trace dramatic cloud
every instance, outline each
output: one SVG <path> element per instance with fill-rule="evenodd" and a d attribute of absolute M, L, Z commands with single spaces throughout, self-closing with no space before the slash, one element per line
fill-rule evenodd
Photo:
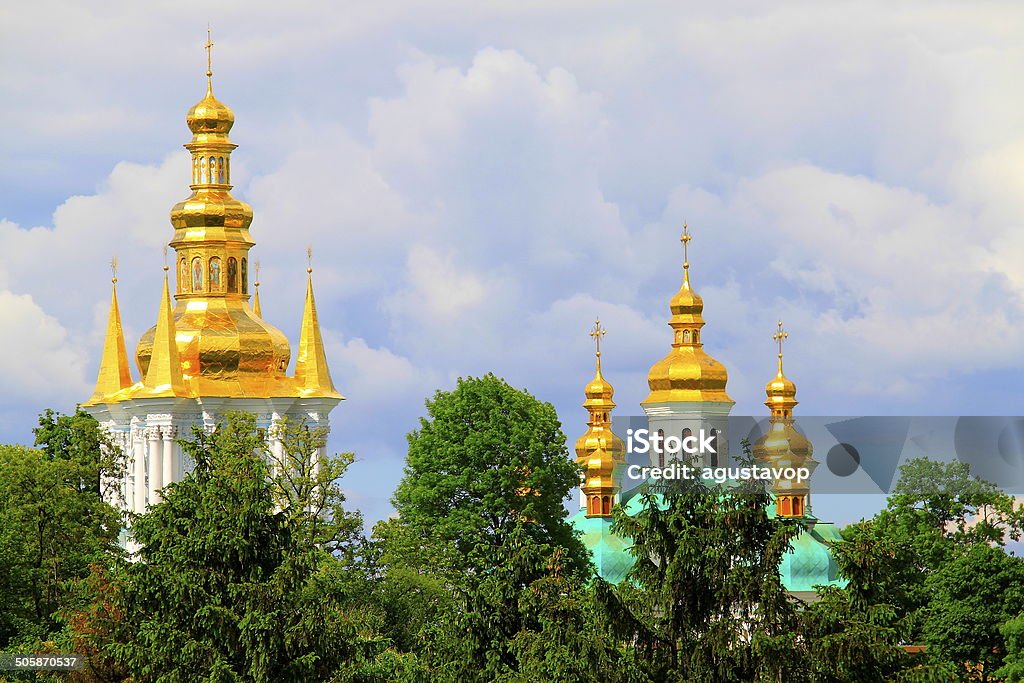
<path fill-rule="evenodd" d="M 728 365 L 736 413 L 762 413 L 763 386 L 773 370 L 772 330 L 780 316 L 791 330 L 787 361 L 806 414 L 900 411 L 912 414 L 1016 410 L 1024 341 L 1023 128 L 1024 97 L 1016 86 L 1024 62 L 1022 10 L 1016 6 L 903 3 L 773 4 L 467 3 L 453 2 L 371 4 L 344 12 L 309 2 L 297 9 L 255 1 L 216 10 L 216 92 L 236 110 L 235 194 L 253 204 L 264 314 L 295 340 L 305 282 L 305 248 L 314 245 L 314 279 L 334 380 L 348 399 L 335 413 L 332 447 L 360 454 L 346 486 L 371 519 L 383 517 L 402 466 L 405 433 L 416 426 L 425 399 L 460 376 L 493 371 L 557 405 L 571 440 L 582 427 L 582 388 L 594 369 L 589 327 L 599 315 L 607 326 L 605 366 L 622 414 L 639 414 L 648 368 L 668 351 L 667 302 L 680 283 L 680 223 L 691 224 L 691 277 L 705 301 L 707 351 Z M 202 27 L 195 26 L 196 2 L 143 11 L 125 3 L 118 20 L 72 4 L 45 2 L 0 14 L 4 45 L 23 62 L 3 70 L 0 142 L 11 160 L 0 171 L 0 327 L 4 332 L 0 420 L 5 440 L 29 440 L 33 414 L 49 406 L 67 409 L 87 397 L 99 354 L 109 286 L 106 263 L 118 255 L 121 301 L 130 346 L 154 318 L 170 206 L 187 194 L 184 112 L 202 93 Z M 45 44 L 31 38 L 42 19 L 52 33 Z"/>

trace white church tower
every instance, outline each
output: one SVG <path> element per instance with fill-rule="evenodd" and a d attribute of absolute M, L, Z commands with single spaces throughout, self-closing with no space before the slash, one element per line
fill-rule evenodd
<path fill-rule="evenodd" d="M 672 348 L 666 357 L 651 367 L 648 377 L 650 393 L 641 404 L 648 419 L 650 436 L 675 437 L 681 441 L 688 436 L 699 437 L 702 433 L 711 439 L 716 453 L 707 453 L 697 456 L 697 463 L 703 466 L 728 465 L 729 444 L 727 420 L 735 402 L 726 394 L 727 371 L 724 365 L 707 354 L 703 349 L 702 330 L 704 326 L 702 298 L 692 289 L 689 277 L 688 245 L 692 237 L 685 225 L 681 238 L 684 248 L 683 279 L 681 288 L 670 301 L 671 317 L 668 324 L 673 330 Z M 652 466 L 662 466 L 681 456 L 680 452 L 653 448 L 649 451 Z"/>
<path fill-rule="evenodd" d="M 228 410 L 255 413 L 258 426 L 265 429 L 272 453 L 282 455 L 278 428 L 284 419 L 326 429 L 330 411 L 344 398 L 335 390 L 329 373 L 313 295 L 311 268 L 307 269 L 307 290 L 294 374 L 286 376 L 292 350 L 285 335 L 261 317 L 257 280 L 250 306 L 250 250 L 255 244 L 248 231 L 254 215 L 250 206 L 230 195 L 230 156 L 236 146 L 227 138 L 235 119 L 232 111 L 212 95 L 212 72 L 208 64 L 206 96 L 189 110 L 186 121 L 194 137 L 185 147 L 192 153 L 190 196 L 171 209 L 174 297 L 166 265 L 156 325 L 142 336 L 135 353 L 140 379 L 132 380 L 116 294 L 116 277 L 102 359 L 94 394 L 82 407 L 102 424 L 128 456 L 128 468 L 119 490 L 126 509 L 137 514 L 160 500 L 162 487 L 181 480 L 193 466 L 176 440 L 189 437 L 193 426 L 211 430 Z"/>

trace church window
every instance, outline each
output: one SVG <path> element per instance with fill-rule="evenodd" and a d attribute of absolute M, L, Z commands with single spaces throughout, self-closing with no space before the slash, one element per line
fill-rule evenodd
<path fill-rule="evenodd" d="M 208 181 L 211 185 L 214 181 L 215 175 L 215 170 L 216 158 L 210 155 L 209 160 L 209 172 Z"/>
<path fill-rule="evenodd" d="M 788 497 L 782 497 L 778 499 L 778 512 L 777 510 L 779 516 L 792 516 L 792 508 L 791 499 Z"/>
<path fill-rule="evenodd" d="M 691 342 L 691 330 L 687 329 L 683 331 L 683 343 L 687 344 Z"/>
<path fill-rule="evenodd" d="M 218 257 L 211 257 L 209 264 L 209 291 L 214 292 L 220 291 L 221 283 L 221 259 Z"/>
<path fill-rule="evenodd" d="M 601 513 L 604 515 L 608 515 L 611 514 L 611 504 L 610 497 L 604 496 L 602 499 Z"/>
<path fill-rule="evenodd" d="M 207 175 L 207 161 L 204 156 L 201 160 L 200 176 L 199 183 L 204 183 Z"/>
<path fill-rule="evenodd" d="M 182 258 L 179 263 L 178 274 L 178 286 L 179 292 L 184 293 L 188 291 L 188 280 L 189 278 L 187 262 L 185 258 Z"/>
<path fill-rule="evenodd" d="M 595 515 L 600 513 L 600 507 L 599 498 L 596 496 L 590 498 L 590 504 L 588 514 Z"/>
<path fill-rule="evenodd" d="M 237 259 L 229 256 L 227 264 L 227 291 L 230 293 L 237 293 L 238 289 L 237 276 Z"/>
<path fill-rule="evenodd" d="M 243 294 L 247 294 L 248 290 L 247 275 L 247 258 L 242 258 L 241 263 L 241 290 Z"/>
<path fill-rule="evenodd" d="M 219 156 L 218 161 L 218 184 L 225 184 L 225 177 L 224 158 Z"/>
<path fill-rule="evenodd" d="M 203 262 L 201 258 L 195 257 L 192 261 L 192 291 L 196 292 L 203 291 Z"/>

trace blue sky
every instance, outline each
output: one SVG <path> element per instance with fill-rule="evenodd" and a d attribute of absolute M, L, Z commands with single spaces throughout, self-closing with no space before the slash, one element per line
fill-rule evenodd
<path fill-rule="evenodd" d="M 1021 414 L 1024 335 L 1024 106 L 1024 9 L 1018 3 L 858 2 L 703 3 L 517 2 L 272 3 L 245 2 L 95 5 L 43 1 L 0 9 L 0 331 L 0 442 L 28 441 L 35 415 L 47 406 L 67 410 L 91 394 L 107 311 L 110 256 L 120 258 L 120 297 L 130 345 L 155 319 L 169 208 L 189 191 L 184 111 L 203 94 L 205 24 L 214 25 L 215 92 L 236 112 L 235 194 L 253 204 L 264 314 L 295 341 L 301 314 L 306 244 L 314 244 L 318 304 L 335 383 L 349 399 L 335 411 L 331 447 L 359 455 L 345 487 L 370 520 L 383 517 L 401 472 L 405 433 L 415 427 L 426 397 L 460 377 L 492 371 L 557 406 L 570 444 L 583 429 L 582 388 L 593 370 L 589 327 L 598 314 L 606 324 L 605 368 L 623 415 L 639 413 L 648 368 L 668 350 L 667 301 L 680 283 L 679 225 L 690 223 L 693 283 L 705 299 L 706 349 L 728 366 L 736 414 L 763 414 L 763 386 L 774 370 L 773 322 L 781 316 L 791 333 L 786 360 L 805 415 Z M 878 500 L 818 501 L 817 515 L 848 522 L 872 511 Z"/>

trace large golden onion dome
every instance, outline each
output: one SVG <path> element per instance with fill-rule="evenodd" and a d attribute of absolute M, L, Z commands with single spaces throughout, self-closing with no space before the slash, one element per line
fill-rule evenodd
<path fill-rule="evenodd" d="M 287 336 L 255 314 L 249 304 L 249 249 L 255 244 L 248 231 L 254 215 L 251 207 L 230 194 L 230 154 L 236 147 L 227 136 L 234 122 L 234 113 L 214 96 L 209 77 L 206 96 L 188 111 L 187 122 L 194 139 L 184 146 L 192 153 L 192 195 L 173 206 L 170 216 L 175 232 L 170 245 L 176 252 L 176 280 L 174 316 L 176 339 L 183 375 L 199 396 L 264 396 L 281 391 L 291 354 Z M 136 349 L 136 361 L 144 377 L 152 355 L 155 326 L 143 335 Z"/>
<path fill-rule="evenodd" d="M 681 240 L 684 245 L 684 274 L 681 288 L 670 301 L 671 318 L 668 324 L 674 332 L 672 347 L 667 356 L 651 367 L 648 376 L 650 393 L 642 404 L 673 402 L 714 402 L 733 403 L 726 391 L 728 376 L 725 366 L 704 351 L 701 336 L 705 322 L 702 316 L 703 300 L 692 288 L 689 278 L 689 266 L 686 249 L 692 237 L 685 226 Z"/>

